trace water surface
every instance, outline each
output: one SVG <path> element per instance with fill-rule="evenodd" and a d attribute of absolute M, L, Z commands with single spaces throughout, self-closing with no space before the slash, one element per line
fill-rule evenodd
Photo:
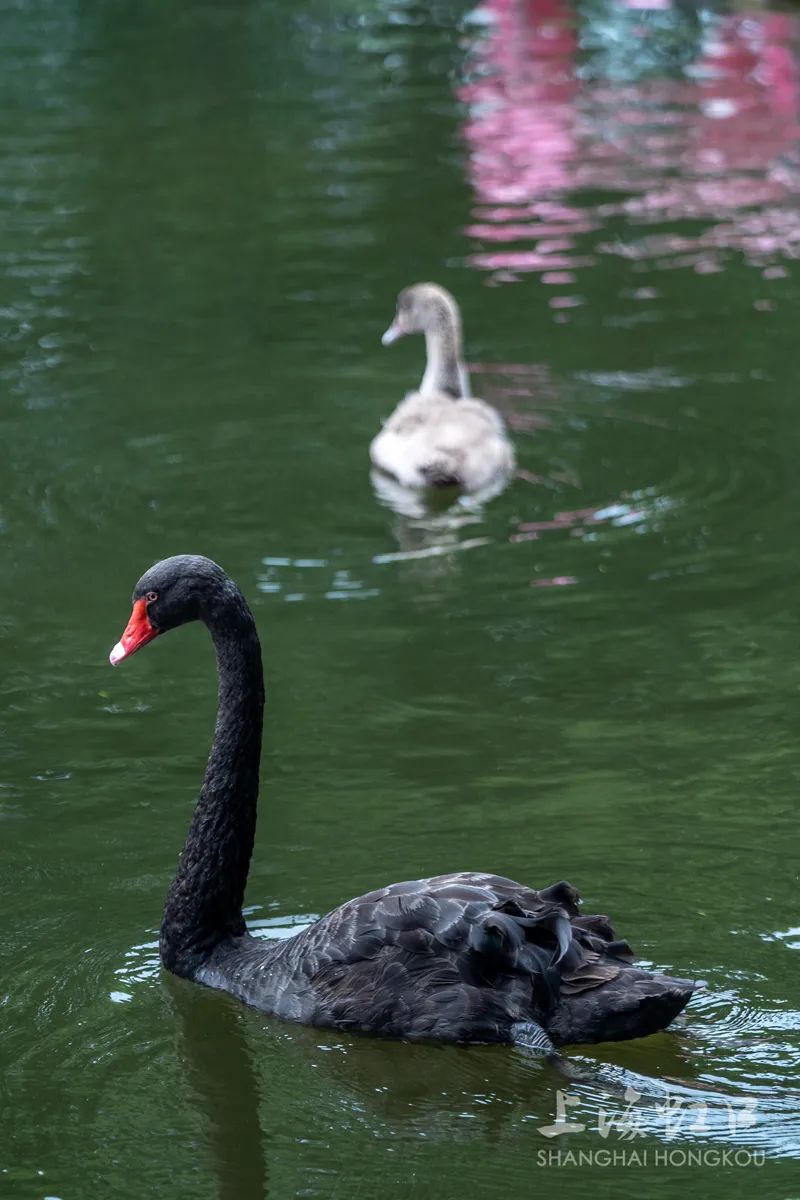
<path fill-rule="evenodd" d="M 798 962 L 798 490 L 797 347 L 800 233 L 798 17 L 786 12 L 587 2 L 451 4 L 82 3 L 38 0 L 7 4 L 0 109 L 2 493 L 0 855 L 2 890 L 0 1195 L 16 1198 L 337 1196 L 593 1195 L 607 1183 L 619 1195 L 793 1196 L 800 1153 Z M 250 921 L 267 936 L 283 935 L 349 896 L 388 881 L 456 869 L 492 869 L 541 886 L 567 876 L 593 911 L 609 911 L 646 962 L 708 982 L 675 1030 L 639 1042 L 571 1052 L 588 1079 L 572 1082 L 508 1049 L 409 1048 L 282 1025 L 159 973 L 154 939 L 214 724 L 213 659 L 204 630 L 183 629 L 112 674 L 106 656 L 128 617 L 131 586 L 154 559 L 189 550 L 221 560 L 250 597 L 263 639 L 269 689 L 262 817 L 248 896 Z M 432 276 L 462 301 L 475 389 L 501 408 L 514 432 L 521 473 L 491 507 L 421 520 L 399 516 L 372 495 L 365 449 L 380 420 L 421 372 L 421 344 L 379 347 L 400 285 Z M 648 1151 L 644 1166 L 558 1165 L 555 1152 Z M 706 1151 L 705 1166 L 654 1155 L 678 1150 Z M 709 1152 L 741 1151 L 738 1165 L 715 1166 Z"/>

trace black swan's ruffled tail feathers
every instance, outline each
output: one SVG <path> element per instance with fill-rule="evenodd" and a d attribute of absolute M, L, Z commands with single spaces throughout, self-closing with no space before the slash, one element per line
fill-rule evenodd
<path fill-rule="evenodd" d="M 555 1044 L 610 1041 L 643 1036 L 665 1027 L 685 1007 L 697 985 L 691 981 L 653 974 L 632 966 L 635 957 L 627 941 L 617 938 L 609 918 L 604 915 L 579 915 L 580 895 L 569 883 L 562 881 L 530 897 L 506 899 L 474 922 L 468 935 L 474 974 L 488 985 L 510 972 L 529 976 L 531 983 L 532 1016 L 543 1024 Z"/>
<path fill-rule="evenodd" d="M 532 954 L 537 966 L 548 967 L 556 965 L 569 953 L 573 941 L 569 919 L 558 906 L 548 906 L 539 912 L 529 912 L 521 908 L 511 900 L 486 913 L 471 925 L 469 935 L 470 948 L 477 955 L 496 965 L 497 970 L 525 970 Z"/>
<path fill-rule="evenodd" d="M 538 1013 L 551 1013 L 558 1003 L 562 962 L 572 952 L 573 940 L 568 914 L 557 904 L 545 904 L 537 911 L 527 910 L 513 900 L 507 900 L 480 917 L 470 926 L 469 939 L 473 973 L 482 983 L 491 985 L 510 973 L 528 977 L 531 982 L 533 1006 Z"/>
<path fill-rule="evenodd" d="M 546 902 L 556 904 L 562 907 L 570 918 L 576 918 L 580 920 L 596 920 L 596 918 L 579 918 L 581 899 L 580 894 L 576 888 L 567 881 L 562 880 L 538 892 L 538 896 Z"/>

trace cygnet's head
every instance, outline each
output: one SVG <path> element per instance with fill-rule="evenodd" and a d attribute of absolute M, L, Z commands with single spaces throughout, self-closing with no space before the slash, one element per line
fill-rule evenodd
<path fill-rule="evenodd" d="M 404 335 L 421 332 L 426 333 L 436 331 L 457 333 L 460 329 L 460 318 L 457 303 L 450 293 L 436 283 L 424 282 L 405 287 L 398 296 L 394 320 L 382 337 L 382 345 L 389 345 Z"/>

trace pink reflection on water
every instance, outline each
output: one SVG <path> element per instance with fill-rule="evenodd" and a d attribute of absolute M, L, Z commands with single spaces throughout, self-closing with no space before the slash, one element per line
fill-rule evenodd
<path fill-rule="evenodd" d="M 633 259 L 659 259 L 658 266 L 690 267 L 700 273 L 718 270 L 727 252 L 734 249 L 761 266 L 776 256 L 800 256 L 800 74 L 797 52 L 800 25 L 795 15 L 773 12 L 736 13 L 686 26 L 684 11 L 664 0 L 629 0 L 616 11 L 609 5 L 591 28 L 593 43 L 622 40 L 627 78 L 596 78 L 578 69 L 582 19 L 567 0 L 486 0 L 490 22 L 476 38 L 470 78 L 459 91 L 468 109 L 465 131 L 476 204 L 468 234 L 485 246 L 470 257 L 474 266 L 493 272 L 537 272 L 550 286 L 573 284 L 576 272 L 595 263 L 597 254 L 617 254 Z M 684 68 L 680 78 L 651 63 L 644 78 L 634 78 L 641 53 L 661 35 L 674 10 L 669 30 L 684 49 Z M 626 220 L 624 238 L 587 243 L 586 237 L 620 216 Z M 635 226 L 667 226 L 690 219 L 709 222 L 703 231 L 640 233 Z M 612 198 L 578 207 L 575 194 L 588 190 L 608 192 Z M 650 14 L 663 24 L 647 25 Z"/>

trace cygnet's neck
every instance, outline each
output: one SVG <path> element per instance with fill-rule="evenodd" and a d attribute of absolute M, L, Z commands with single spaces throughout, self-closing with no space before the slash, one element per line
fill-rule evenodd
<path fill-rule="evenodd" d="M 469 375 L 462 358 L 462 343 L 460 318 L 454 303 L 452 307 L 443 298 L 430 324 L 425 330 L 427 365 L 419 390 L 421 394 L 443 393 L 454 398 L 466 397 L 470 395 Z"/>

